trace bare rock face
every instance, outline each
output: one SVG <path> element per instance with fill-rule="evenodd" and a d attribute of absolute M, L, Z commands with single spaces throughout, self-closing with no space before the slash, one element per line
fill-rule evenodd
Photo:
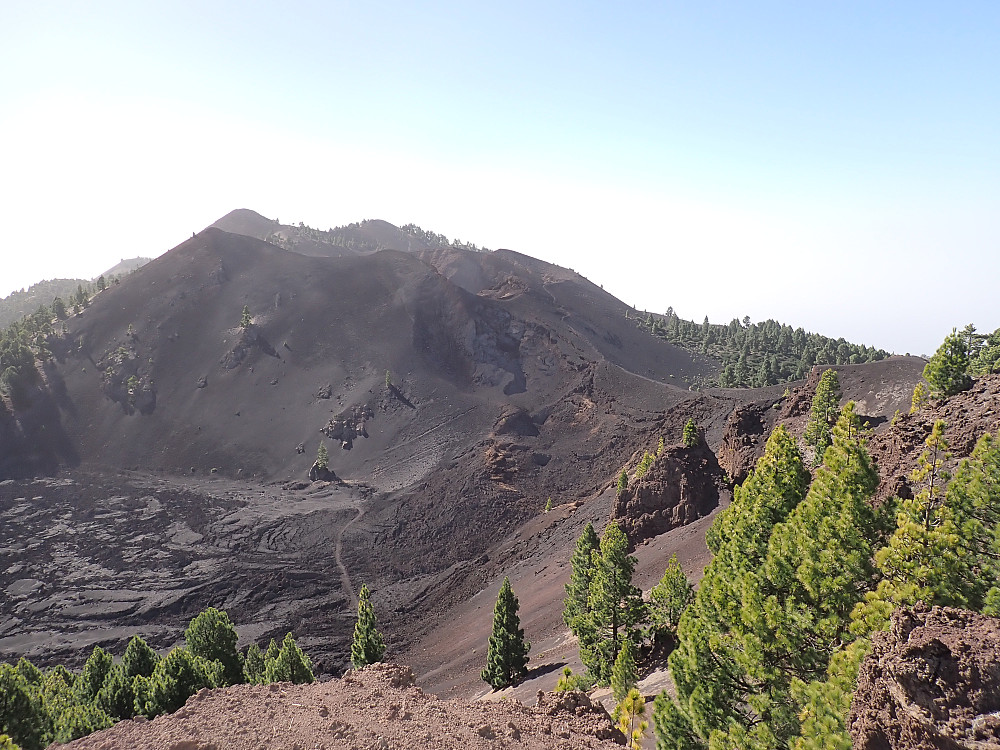
<path fill-rule="evenodd" d="M 337 475 L 327 467 L 320 467 L 315 461 L 309 471 L 308 476 L 311 481 L 327 481 L 329 482 L 338 481 Z"/>
<path fill-rule="evenodd" d="M 655 460 L 644 477 L 635 482 L 616 498 L 612 510 L 612 518 L 617 520 L 633 545 L 708 515 L 719 503 L 721 489 L 724 485 L 723 474 L 715 455 L 702 441 L 697 447 L 667 446 Z"/>
<path fill-rule="evenodd" d="M 896 610 L 889 631 L 875 635 L 870 653 L 862 664 L 848 722 L 855 750 L 947 750 L 1000 748 L 1000 620 L 963 610 L 935 607 L 930 609 L 918 604 L 916 608 Z"/>
<path fill-rule="evenodd" d="M 775 421 L 775 411 L 767 403 L 753 403 L 735 408 L 728 417 L 718 455 L 718 463 L 734 483 L 742 483 L 763 453 L 767 437 L 770 433 Z"/>

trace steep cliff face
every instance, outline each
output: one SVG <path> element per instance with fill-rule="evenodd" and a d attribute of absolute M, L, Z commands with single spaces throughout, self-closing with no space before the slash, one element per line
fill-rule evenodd
<path fill-rule="evenodd" d="M 961 610 L 936 607 L 929 610 L 919 605 L 912 610 L 900 609 L 894 614 L 890 631 L 875 635 L 870 653 L 863 663 L 848 720 L 855 750 L 951 750 L 1000 747 L 1000 620 Z"/>
<path fill-rule="evenodd" d="M 747 404 L 736 408 L 731 412 L 727 420 L 718 454 L 718 462 L 732 482 L 739 483 L 744 481 L 763 453 L 767 438 L 777 421 L 777 411 L 772 407 L 775 402 L 767 401 Z"/>
<path fill-rule="evenodd" d="M 642 478 L 634 481 L 616 497 L 612 509 L 612 518 L 617 520 L 633 545 L 706 516 L 719 504 L 721 496 L 728 496 L 722 470 L 714 454 L 703 441 L 693 448 L 678 445 L 665 447 Z"/>

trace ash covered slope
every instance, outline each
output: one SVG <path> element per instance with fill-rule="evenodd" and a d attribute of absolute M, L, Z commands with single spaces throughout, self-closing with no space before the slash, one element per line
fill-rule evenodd
<path fill-rule="evenodd" d="M 546 290 L 579 278 L 560 269 L 564 279 L 539 282 L 527 272 L 507 275 L 516 292 L 473 294 L 450 281 L 414 254 L 386 251 L 358 257 L 308 257 L 247 237 L 209 228 L 99 295 L 83 316 L 70 321 L 68 339 L 55 374 L 65 384 L 63 424 L 84 463 L 176 471 L 217 469 L 227 474 L 304 476 L 315 454 L 322 429 L 332 418 L 366 433 L 335 454 L 334 469 L 344 477 L 374 479 L 383 489 L 408 485 L 445 456 L 450 445 L 488 434 L 506 408 L 534 413 L 554 403 L 576 385 L 581 372 L 613 353 L 613 363 L 641 376 L 670 381 L 670 375 L 701 370 L 702 365 L 683 352 L 638 332 L 613 307 L 621 304 L 606 294 L 603 307 L 593 305 L 593 296 L 567 294 L 565 303 Z M 238 326 L 243 305 L 247 305 L 255 323 L 248 331 Z M 665 401 L 677 400 L 682 391 L 666 387 Z M 335 424 L 327 431 L 339 444 L 343 431 Z M 492 260 L 491 254 L 467 253 L 475 259 Z M 388 369 L 395 391 L 384 387 Z M 401 475 L 399 465 L 410 458 L 410 467 Z"/>

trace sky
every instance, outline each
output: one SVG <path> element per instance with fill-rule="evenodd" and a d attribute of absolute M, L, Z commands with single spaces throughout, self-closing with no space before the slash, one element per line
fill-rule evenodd
<path fill-rule="evenodd" d="M 93 277 L 126 257 L 159 255 L 237 207 L 324 229 L 368 218 L 410 224 L 490 248 L 509 248 L 574 269 L 634 307 L 698 320 L 770 319 L 900 353 L 931 354 L 951 329 L 973 321 L 982 332 L 1000 328 L 1000 2 L 964 2 L 586 2 L 257 1 L 37 2 L 2 2 L 0 15 L 0 296 L 48 277 Z"/>

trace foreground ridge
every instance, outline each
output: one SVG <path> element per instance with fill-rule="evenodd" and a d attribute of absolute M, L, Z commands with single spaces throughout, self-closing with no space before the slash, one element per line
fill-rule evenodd
<path fill-rule="evenodd" d="M 123 721 L 113 727 L 59 747 L 75 750 L 149 750 L 167 748 L 186 750 L 221 748 L 228 750 L 255 750 L 261 747 L 351 749 L 428 748 L 438 750 L 497 747 L 534 749 L 551 748 L 616 748 L 618 735 L 606 711 L 582 693 L 539 694 L 538 706 L 528 707 L 516 701 L 472 702 L 441 700 L 417 688 L 411 668 L 392 664 L 375 664 L 350 673 L 342 679 L 308 685 L 278 683 L 266 686 L 242 685 L 198 692 L 176 713 L 150 721 Z"/>

